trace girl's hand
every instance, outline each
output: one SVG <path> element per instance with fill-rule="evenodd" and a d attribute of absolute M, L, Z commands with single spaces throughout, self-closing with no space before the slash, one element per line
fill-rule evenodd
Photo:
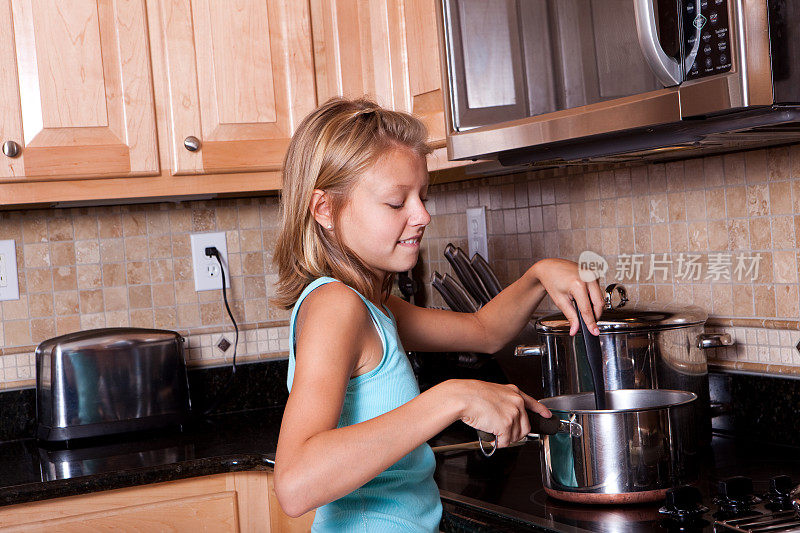
<path fill-rule="evenodd" d="M 567 260 L 556 258 L 550 258 L 539 261 L 532 266 L 530 270 L 534 276 L 538 279 L 555 304 L 564 314 L 570 324 L 570 335 L 573 336 L 580 331 L 580 324 L 571 300 L 576 302 L 589 331 L 595 335 L 599 335 L 599 329 L 596 324 L 596 317 L 600 317 L 604 306 L 604 298 L 597 280 L 587 283 L 581 279 L 577 263 Z"/>
<path fill-rule="evenodd" d="M 442 384 L 451 386 L 450 394 L 462 407 L 459 412 L 462 421 L 473 428 L 496 435 L 498 439 L 498 447 L 505 447 L 526 437 L 531 430 L 526 408 L 536 412 L 546 418 L 551 417 L 551 412 L 544 406 L 512 384 L 505 385 L 475 380 L 451 380 Z"/>

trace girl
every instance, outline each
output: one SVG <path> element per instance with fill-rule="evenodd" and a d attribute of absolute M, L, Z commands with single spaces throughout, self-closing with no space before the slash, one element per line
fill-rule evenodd
<path fill-rule="evenodd" d="M 576 263 L 558 259 L 541 260 L 475 314 L 420 308 L 388 294 L 396 272 L 411 270 L 417 261 L 421 238 L 431 218 L 424 205 L 428 190 L 426 128 L 409 114 L 386 110 L 369 101 L 333 99 L 316 110 L 301 123 L 290 144 L 283 169 L 282 228 L 273 259 L 280 270 L 276 302 L 293 310 L 290 321 L 289 396 L 282 422 L 275 463 L 275 489 L 282 508 L 292 517 L 317 508 L 313 531 L 437 531 L 441 516 L 440 496 L 433 480 L 435 461 L 427 441 L 457 420 L 497 436 L 499 448 L 524 438 L 530 428 L 525 408 L 549 417 L 550 411 L 516 387 L 472 380 L 449 380 L 420 393 L 404 350 L 496 352 L 521 330 L 547 292 L 569 319 L 573 336 L 580 328 L 571 302 L 574 298 L 592 333 L 599 334 L 592 311 L 599 316 L 603 300 L 598 284 L 581 282 Z"/>

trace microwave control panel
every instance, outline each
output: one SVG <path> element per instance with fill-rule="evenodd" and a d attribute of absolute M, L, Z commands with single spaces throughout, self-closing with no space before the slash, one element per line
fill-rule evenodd
<path fill-rule="evenodd" d="M 685 79 L 690 80 L 710 76 L 731 70 L 730 27 L 728 13 L 728 0 L 684 0 L 680 3 L 683 16 L 684 53 L 686 68 Z"/>

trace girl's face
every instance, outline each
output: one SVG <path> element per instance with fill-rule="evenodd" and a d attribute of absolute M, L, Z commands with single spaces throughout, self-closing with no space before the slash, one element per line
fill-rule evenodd
<path fill-rule="evenodd" d="M 386 153 L 366 172 L 355 186 L 346 205 L 342 211 L 339 223 L 339 232 L 344 243 L 381 277 L 390 273 L 410 270 L 416 264 L 422 235 L 431 218 L 423 202 L 427 197 L 428 175 L 426 160 L 405 147 L 393 149 Z"/>

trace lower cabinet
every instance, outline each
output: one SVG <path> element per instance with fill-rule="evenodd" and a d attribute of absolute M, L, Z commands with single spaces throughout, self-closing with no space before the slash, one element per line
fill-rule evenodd
<path fill-rule="evenodd" d="M 314 513 L 310 512 L 298 518 L 289 518 L 281 509 L 275 496 L 272 471 L 248 471 L 213 475 L 168 482 L 0 507 L 0 531 L 49 532 L 121 531 L 232 532 L 309 532 Z"/>

